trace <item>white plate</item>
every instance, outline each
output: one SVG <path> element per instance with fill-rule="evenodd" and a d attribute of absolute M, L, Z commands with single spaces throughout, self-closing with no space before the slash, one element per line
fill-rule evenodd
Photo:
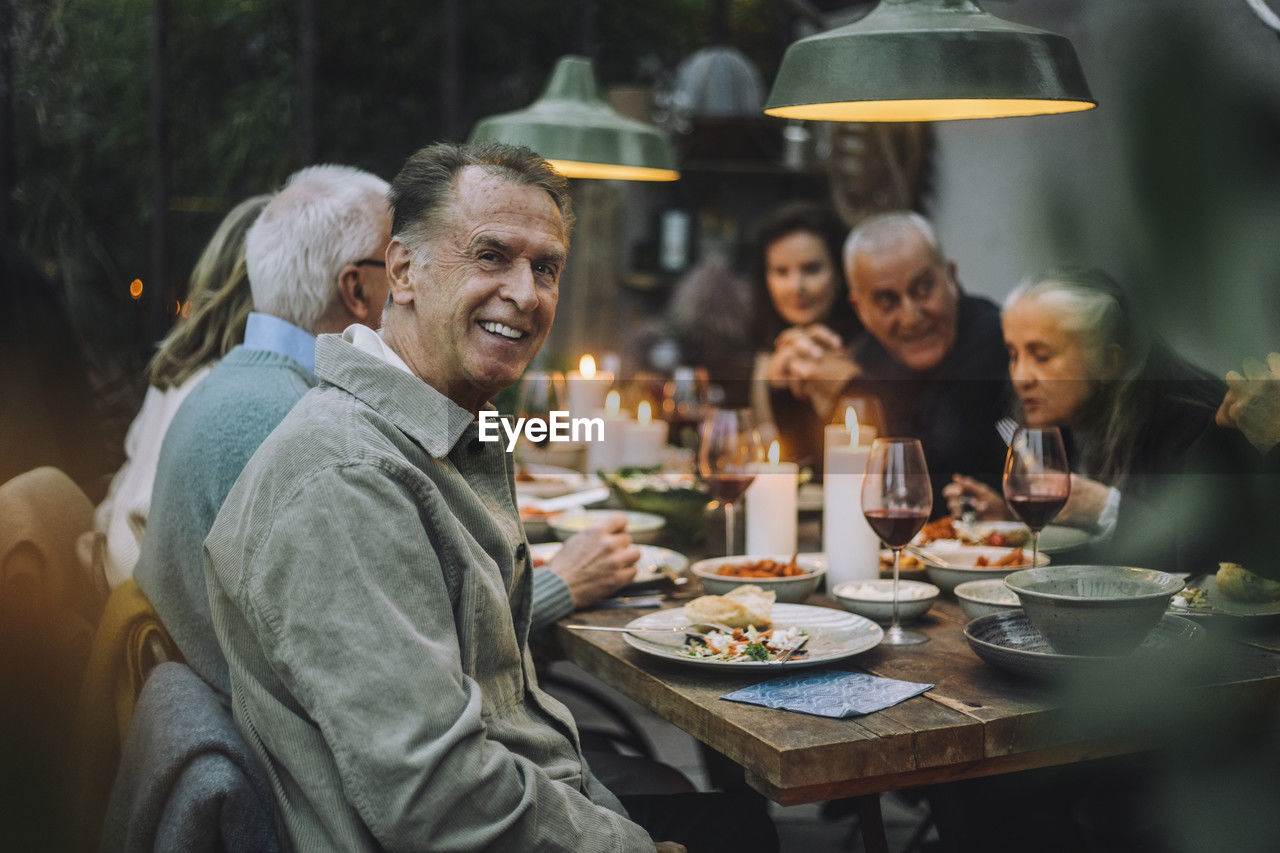
<path fill-rule="evenodd" d="M 1234 618 L 1251 619 L 1271 617 L 1280 617 L 1280 602 L 1243 602 L 1230 598 L 1217 589 L 1216 575 L 1211 574 L 1197 580 L 1192 586 L 1204 591 L 1208 608 L 1202 609 L 1175 606 L 1174 602 L 1181 600 L 1175 595 L 1168 608 L 1167 613 L 1199 619 L 1204 618 Z"/>
<path fill-rule="evenodd" d="M 651 544 L 660 534 L 667 523 L 665 517 L 655 514 L 625 510 L 597 509 L 578 509 L 565 511 L 550 518 L 548 522 L 553 533 L 562 540 L 596 525 L 609 517 L 620 514 L 625 516 L 627 525 L 626 529 L 636 544 Z"/>
<path fill-rule="evenodd" d="M 778 664 L 769 662 L 753 661 L 728 662 L 694 658 L 680 654 L 684 644 L 683 635 L 674 632 L 670 635 L 652 634 L 623 634 L 624 641 L 638 651 L 656 657 L 710 669 L 752 671 L 773 668 L 801 668 L 821 665 L 844 659 L 868 650 L 878 645 L 883 637 L 883 629 L 870 620 L 854 614 L 831 608 L 792 604 L 775 604 L 772 611 L 773 626 L 784 628 L 800 627 L 810 634 L 805 656 Z M 682 608 L 673 608 L 639 617 L 628 624 L 628 628 L 676 628 L 689 623 Z"/>
<path fill-rule="evenodd" d="M 1052 554 L 1081 547 L 1091 543 L 1094 537 L 1088 531 L 1063 525 L 1054 525 L 1050 524 L 1043 529 L 1040 536 L 1039 547 L 1041 552 Z"/>
<path fill-rule="evenodd" d="M 677 574 L 683 572 L 688 566 L 688 559 L 676 551 L 655 546 L 639 545 L 641 555 L 637 563 L 637 574 L 628 586 L 662 580 L 667 576 L 664 569 Z M 536 562 L 549 560 L 563 547 L 561 542 L 548 542 L 530 546 L 530 556 Z"/>
<path fill-rule="evenodd" d="M 1051 554 L 1080 547 L 1090 543 L 1093 537 L 1088 531 L 1062 525 L 1047 525 L 1041 533 L 1039 546 L 1040 552 Z M 978 521 L 969 528 L 976 538 L 992 532 L 1013 533 L 1023 533 L 1028 537 L 1023 548 L 1031 549 L 1030 530 L 1020 521 Z M 929 544 L 946 543 L 954 543 L 962 547 L 987 547 L 962 545 L 959 540 L 939 539 Z M 918 535 L 914 541 L 919 546 L 920 540 Z"/>
<path fill-rule="evenodd" d="M 588 478 L 578 471 L 549 465 L 522 462 L 516 464 L 516 490 L 518 495 L 536 498 L 548 498 L 555 497 L 583 489 L 589 485 Z M 522 471 L 534 479 L 522 481 L 519 476 Z"/>

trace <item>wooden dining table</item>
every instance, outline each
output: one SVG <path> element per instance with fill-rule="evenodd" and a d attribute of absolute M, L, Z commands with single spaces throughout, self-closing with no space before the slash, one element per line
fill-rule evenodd
<path fill-rule="evenodd" d="M 723 700 L 725 693 L 780 675 L 780 671 L 723 672 L 653 657 L 628 646 L 621 633 L 574 631 L 567 624 L 622 626 L 648 610 L 605 609 L 577 613 L 557 625 L 556 636 L 564 657 L 741 766 L 748 784 L 782 806 L 858 796 L 867 849 L 885 849 L 877 795 L 892 790 L 1073 763 L 1138 751 L 1147 746 L 1126 735 L 1114 736 L 1076 725 L 1076 711 L 1054 685 L 997 670 L 975 656 L 962 633 L 967 620 L 955 601 L 944 597 L 914 626 L 928 635 L 928 643 L 904 647 L 879 646 L 826 668 L 932 684 L 928 691 L 884 710 L 853 718 L 833 719 Z M 1214 677 L 1193 687 L 1271 707 L 1280 696 L 1280 636 L 1214 641 Z M 807 602 L 819 606 L 836 606 L 822 594 Z"/>

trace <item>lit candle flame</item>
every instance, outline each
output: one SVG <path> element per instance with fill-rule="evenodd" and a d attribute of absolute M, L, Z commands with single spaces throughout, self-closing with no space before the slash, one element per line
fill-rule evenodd
<path fill-rule="evenodd" d="M 620 409 L 620 394 L 617 390 L 612 390 L 607 393 L 605 404 L 605 410 L 608 415 L 613 416 L 617 416 Z"/>
<path fill-rule="evenodd" d="M 780 461 L 780 446 L 778 441 L 774 439 L 769 448 L 768 455 L 768 459 L 770 466 L 777 467 Z"/>
<path fill-rule="evenodd" d="M 596 373 L 596 363 L 592 355 L 586 354 L 581 357 L 579 365 L 579 372 L 582 379 L 593 379 Z"/>
<path fill-rule="evenodd" d="M 850 441 L 851 447 L 859 445 L 860 435 L 860 427 L 856 411 L 852 406 L 846 407 L 845 418 L 845 425 L 850 434 Z"/>
<path fill-rule="evenodd" d="M 652 409 L 650 401 L 641 401 L 637 408 L 637 420 L 640 425 L 648 425 L 652 418 Z M 611 394 L 617 392 L 610 392 Z"/>

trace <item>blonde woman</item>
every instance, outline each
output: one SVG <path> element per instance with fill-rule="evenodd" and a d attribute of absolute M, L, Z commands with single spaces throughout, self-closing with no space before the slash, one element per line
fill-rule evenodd
<path fill-rule="evenodd" d="M 246 321 L 253 304 L 244 260 L 245 234 L 272 196 L 259 195 L 242 202 L 228 213 L 201 254 L 190 279 L 186 303 L 177 325 L 160 344 L 148 367 L 149 385 L 142 407 L 129 429 L 124 444 L 126 459 L 112 480 L 107 495 L 95 512 L 95 530 L 107 582 L 112 588 L 132 576 L 147 521 L 160 450 L 166 431 L 178 407 L 221 357 L 243 340 Z"/>

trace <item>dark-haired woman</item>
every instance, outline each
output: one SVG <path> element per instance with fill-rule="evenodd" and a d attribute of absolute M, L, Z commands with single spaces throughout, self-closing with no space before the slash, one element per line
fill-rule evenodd
<path fill-rule="evenodd" d="M 820 471 L 823 423 L 808 400 L 795 394 L 788 383 L 787 361 L 792 350 L 783 345 L 800 331 L 822 339 L 829 345 L 846 347 L 864 331 L 849 302 L 848 288 L 839 259 L 846 229 L 830 210 L 814 203 L 793 203 L 777 210 L 758 225 L 753 236 L 752 278 L 755 291 L 755 318 L 752 341 L 769 347 L 758 354 L 753 374 L 752 403 L 763 420 L 776 424 L 785 457 Z"/>

